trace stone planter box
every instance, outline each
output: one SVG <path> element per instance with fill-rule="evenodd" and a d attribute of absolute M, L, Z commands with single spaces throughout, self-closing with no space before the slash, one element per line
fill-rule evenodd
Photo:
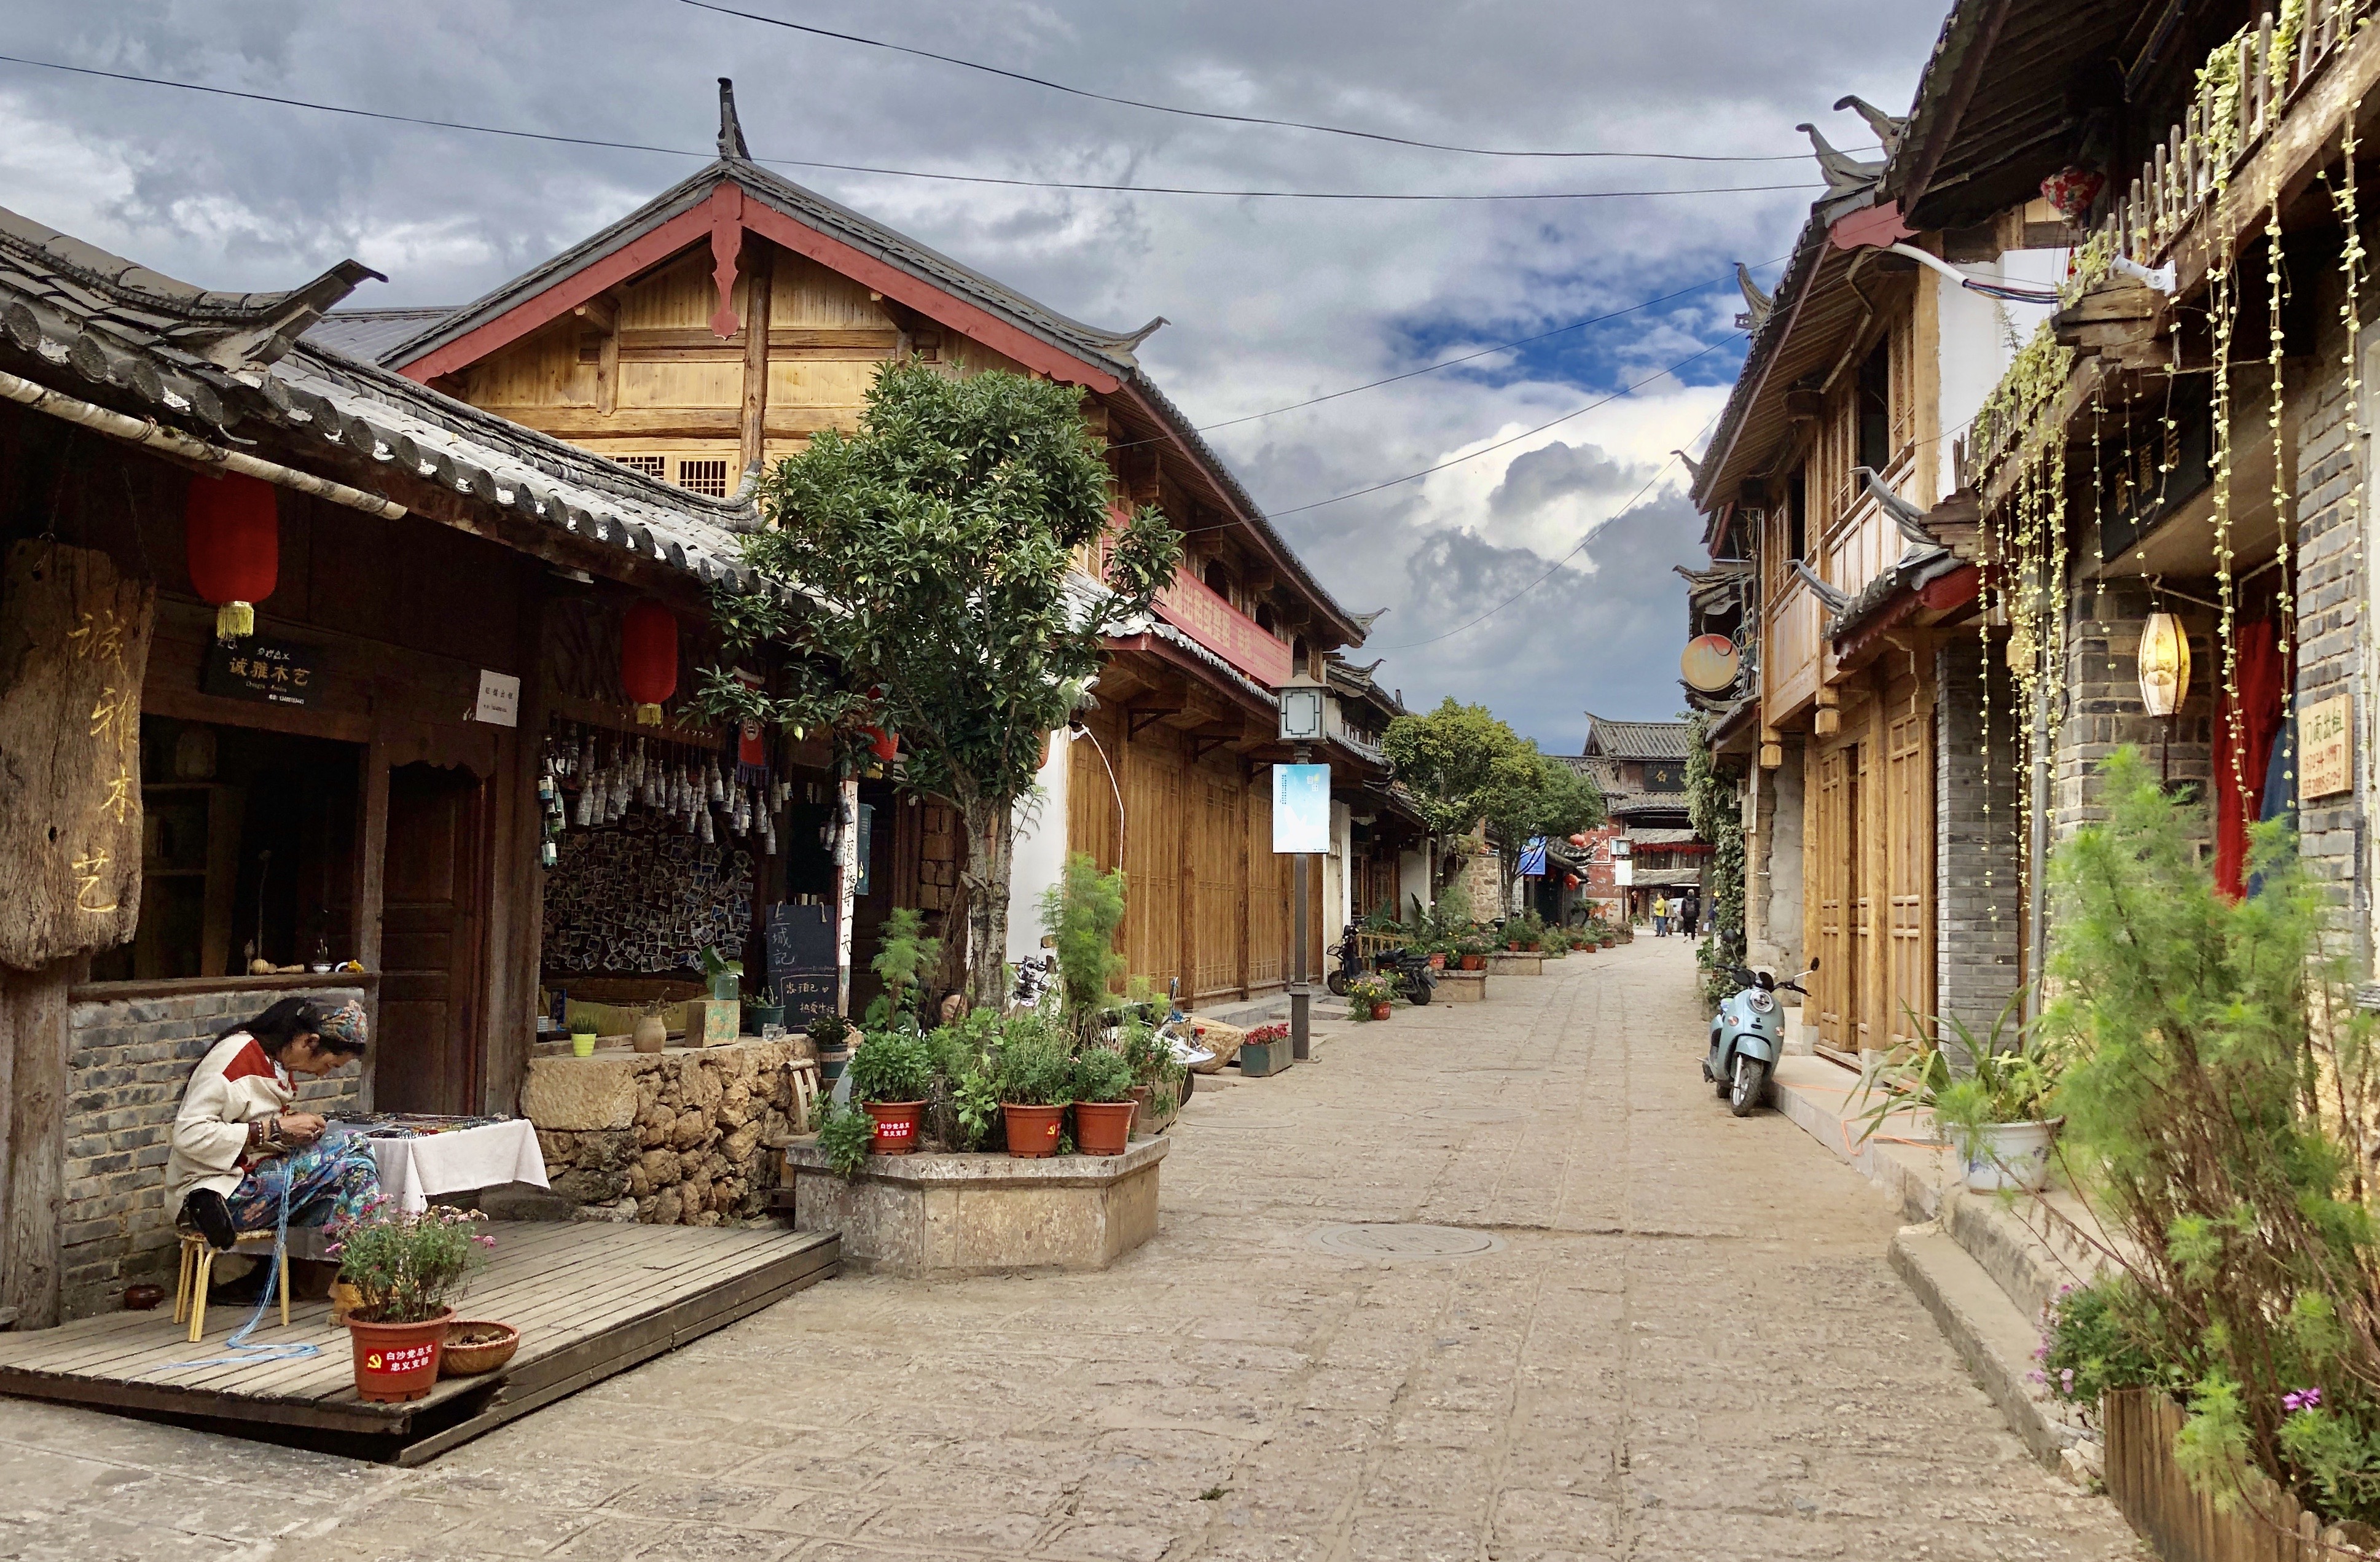
<path fill-rule="evenodd" d="M 1030 1159 L 984 1154 L 919 1154 L 871 1157 L 855 1180 L 836 1177 L 811 1138 L 790 1141 L 783 1149 L 784 1181 L 791 1190 L 795 1224 L 801 1230 L 840 1230 L 845 1265 L 916 1277 L 954 1277 L 1037 1270 L 1098 1271 L 1154 1236 L 1158 1224 L 1159 1168 L 1171 1140 L 1135 1137 L 1123 1156 L 1072 1156 Z"/>
<path fill-rule="evenodd" d="M 1292 1066 L 1293 1042 L 1285 1037 L 1270 1043 L 1242 1043 L 1237 1050 L 1237 1059 L 1244 1077 L 1266 1077 L 1287 1071 Z"/>
<path fill-rule="evenodd" d="M 1513 975 L 1536 975 L 1542 974 L 1542 951 L 1492 951 L 1488 957 L 1488 972 L 1491 974 Z"/>
<path fill-rule="evenodd" d="M 1440 973 L 1433 1001 L 1460 1003 L 1483 1001 L 1485 996 L 1488 975 L 1487 971 L 1468 972 L 1451 969 Z"/>

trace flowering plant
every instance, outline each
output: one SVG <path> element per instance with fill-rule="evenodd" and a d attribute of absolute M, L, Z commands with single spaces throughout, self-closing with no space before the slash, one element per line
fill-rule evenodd
<path fill-rule="evenodd" d="M 1369 1021 L 1378 1006 L 1390 1003 L 1394 997 L 1394 988 L 1386 977 L 1377 974 L 1368 974 L 1352 980 L 1346 987 L 1350 1019 Z"/>
<path fill-rule="evenodd" d="M 436 1205 L 416 1214 L 402 1214 L 382 1194 L 334 1228 L 332 1253 L 340 1261 L 339 1279 L 356 1288 L 360 1301 L 351 1315 L 369 1323 L 412 1323 L 431 1320 L 462 1294 L 471 1275 L 483 1265 L 496 1239 L 476 1229 L 487 1217 Z"/>
<path fill-rule="evenodd" d="M 1265 1045 L 1285 1039 L 1289 1035 L 1289 1025 L 1285 1023 L 1277 1022 L 1257 1026 L 1246 1032 L 1243 1038 L 1243 1044 Z"/>

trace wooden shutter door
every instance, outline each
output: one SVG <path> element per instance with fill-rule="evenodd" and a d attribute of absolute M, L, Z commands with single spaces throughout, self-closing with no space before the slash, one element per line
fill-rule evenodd
<path fill-rule="evenodd" d="M 1888 737 L 1888 862 L 1889 902 L 1888 999 L 1892 1006 L 1882 1029 L 1896 1047 L 1916 1041 L 1934 1008 L 1932 955 L 1933 826 L 1933 764 L 1930 711 L 1915 708 L 1918 696 L 1914 679 L 1896 687 L 1890 704 L 1908 712 L 1890 722 Z"/>
<path fill-rule="evenodd" d="M 1845 995 L 1849 988 L 1849 941 L 1845 937 L 1844 903 L 1847 881 L 1845 754 L 1840 750 L 1818 757 L 1815 826 L 1805 860 L 1811 866 L 1816 890 L 1817 925 L 1814 951 L 1819 958 L 1815 997 L 1821 1036 L 1832 1046 L 1848 1047 Z"/>

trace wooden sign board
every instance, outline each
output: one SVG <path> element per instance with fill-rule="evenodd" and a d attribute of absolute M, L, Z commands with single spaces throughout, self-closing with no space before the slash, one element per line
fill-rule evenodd
<path fill-rule="evenodd" d="M 42 541 L 22 541 L 9 547 L 0 585 L 0 775 L 7 778 L 6 801 L 0 807 L 0 864 L 6 864 L 10 892 L 0 898 L 0 965 L 32 970 L 63 957 L 110 949 L 131 938 L 139 922 L 143 829 L 139 746 L 140 699 L 153 620 L 154 590 L 145 580 L 121 578 L 106 553 Z"/>
<path fill-rule="evenodd" d="M 251 636 L 228 646 L 211 640 L 207 647 L 200 681 L 202 692 L 221 697 L 303 708 L 312 706 L 320 687 L 314 648 Z"/>
<path fill-rule="evenodd" d="M 2350 791 L 2353 785 L 2351 696 L 2341 694 L 2303 708 L 2299 716 L 2299 794 L 2301 799 L 2314 799 Z"/>
<path fill-rule="evenodd" d="M 798 1030 L 814 1015 L 836 1013 L 838 991 L 835 942 L 831 910 L 823 905 L 780 903 L 768 908 L 765 938 L 767 981 L 784 1008 L 786 1027 Z"/>

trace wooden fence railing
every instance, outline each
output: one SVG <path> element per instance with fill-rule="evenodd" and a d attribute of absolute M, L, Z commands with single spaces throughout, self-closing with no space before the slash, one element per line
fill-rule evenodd
<path fill-rule="evenodd" d="M 2151 1388 L 2109 1393 L 2102 1401 L 2105 1424 L 2105 1478 L 2109 1494 L 2136 1532 L 2148 1541 L 2163 1562 L 2344 1562 L 2348 1558 L 2380 1554 L 2354 1544 L 2374 1539 L 2362 1526 L 2327 1526 L 2269 1480 L 2252 1474 L 2250 1493 L 2225 1509 L 2191 1486 L 2173 1455 L 2185 1413 L 2168 1396 Z"/>

